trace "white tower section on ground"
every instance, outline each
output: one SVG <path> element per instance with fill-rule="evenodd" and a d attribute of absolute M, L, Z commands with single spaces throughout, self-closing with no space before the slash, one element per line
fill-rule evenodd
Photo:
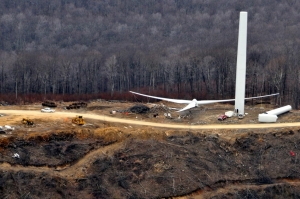
<path fill-rule="evenodd" d="M 238 45 L 237 58 L 236 80 L 235 101 L 235 112 L 238 114 L 239 118 L 243 118 L 244 114 L 245 93 L 246 77 L 246 58 L 247 38 L 247 17 L 248 13 L 246 12 L 240 12 L 239 27 Z"/>

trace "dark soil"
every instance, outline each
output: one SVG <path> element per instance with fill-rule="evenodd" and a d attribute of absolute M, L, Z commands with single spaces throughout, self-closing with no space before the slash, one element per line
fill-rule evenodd
<path fill-rule="evenodd" d="M 300 128 L 264 130 L 254 130 L 250 132 L 243 130 L 230 131 L 232 137 L 228 140 L 228 131 L 223 130 L 215 131 L 165 131 L 157 129 L 132 133 L 123 131 L 119 129 L 105 128 L 100 133 L 93 130 L 81 132 L 77 131 L 48 133 L 45 137 L 35 136 L 19 138 L 15 137 L 6 140 L 2 139 L 0 159 L 2 166 L 0 170 L 0 195 L 4 198 L 166 198 L 189 195 L 189 198 L 257 198 L 300 198 L 300 185 L 298 181 L 300 177 L 299 161 L 300 147 Z M 85 161 L 83 175 L 76 175 L 77 166 L 80 161 Z M 104 147 L 114 145 L 120 143 L 111 150 L 105 152 Z M 92 158 L 88 158 L 88 154 L 93 152 L 97 155 Z M 21 158 L 12 158 L 13 153 L 18 153 Z M 66 168 L 61 170 L 54 169 L 65 164 Z M 74 175 L 66 175 L 74 168 Z"/>

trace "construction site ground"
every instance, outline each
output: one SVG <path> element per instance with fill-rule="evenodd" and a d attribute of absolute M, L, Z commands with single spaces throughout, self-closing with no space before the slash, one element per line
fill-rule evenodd
<path fill-rule="evenodd" d="M 180 114 L 172 108 L 183 108 L 180 105 L 162 102 L 146 104 L 151 110 L 146 113 L 132 113 L 128 110 L 137 103 L 112 101 L 99 100 L 89 102 L 87 107 L 81 109 L 67 110 L 63 108 L 71 103 L 60 102 L 54 113 L 41 113 L 41 103 L 22 105 L 0 106 L 0 126 L 8 125 L 15 128 L 0 135 L 0 196 L 7 199 L 18 198 L 155 198 L 184 198 L 188 199 L 213 198 L 300 198 L 300 171 L 299 167 L 300 139 L 300 110 L 293 110 L 279 116 L 276 123 L 258 123 L 258 114 L 278 107 L 271 104 L 246 104 L 245 108 L 246 116 L 242 120 L 234 117 L 221 121 L 217 121 L 218 115 L 234 109 L 233 104 L 216 104 L 206 105 Z M 81 126 L 72 123 L 72 118 L 82 115 L 86 123 Z M 33 126 L 22 124 L 23 117 L 35 121 Z"/>

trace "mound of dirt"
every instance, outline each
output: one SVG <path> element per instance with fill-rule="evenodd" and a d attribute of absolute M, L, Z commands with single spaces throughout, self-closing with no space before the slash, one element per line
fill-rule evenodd
<path fill-rule="evenodd" d="M 135 105 L 129 108 L 129 111 L 133 113 L 138 113 L 140 114 L 149 112 L 150 108 L 142 104 L 139 104 Z"/>

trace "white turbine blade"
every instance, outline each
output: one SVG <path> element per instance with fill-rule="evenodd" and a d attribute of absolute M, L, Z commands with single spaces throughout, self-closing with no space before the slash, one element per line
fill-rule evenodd
<path fill-rule="evenodd" d="M 253 97 L 247 98 L 245 98 L 245 100 L 250 99 L 262 98 L 267 97 L 279 95 L 279 93 L 277 93 L 268 95 Z"/>
<path fill-rule="evenodd" d="M 197 101 L 198 106 L 199 105 L 202 105 L 214 103 L 224 102 L 235 101 L 235 99 L 228 99 L 224 100 L 203 100 Z"/>
<path fill-rule="evenodd" d="M 196 103 L 193 101 L 185 107 L 175 112 L 181 112 L 192 108 L 196 107 Z"/>
<path fill-rule="evenodd" d="M 227 99 L 223 100 L 205 100 L 197 101 L 197 104 L 200 105 L 209 104 L 213 103 L 226 102 L 235 101 L 235 99 Z M 245 98 L 245 100 L 254 99 L 267 97 L 279 95 L 279 93 L 275 93 L 275 94 L 266 95 L 253 97 Z"/>
<path fill-rule="evenodd" d="M 192 102 L 192 100 L 187 100 L 175 99 L 165 98 L 159 97 L 148 95 L 143 94 L 131 91 L 128 91 L 134 94 L 140 95 L 142 96 L 156 99 L 163 100 L 171 102 L 184 104 L 188 104 Z"/>
<path fill-rule="evenodd" d="M 148 95 L 143 94 L 131 91 L 128 91 L 134 94 L 140 95 L 146 97 L 162 100 L 163 100 L 175 103 L 188 104 L 187 106 L 183 108 L 176 112 L 182 112 L 180 111 L 188 110 L 188 109 L 196 107 L 198 105 L 202 105 L 214 103 L 226 102 L 235 101 L 235 99 L 216 100 L 204 100 L 198 101 L 194 99 L 195 100 L 187 100 L 175 99 L 165 98 Z M 266 95 L 253 97 L 245 98 L 245 100 L 261 98 L 268 97 L 272 96 L 279 95 L 279 93 L 275 93 L 275 94 Z"/>

